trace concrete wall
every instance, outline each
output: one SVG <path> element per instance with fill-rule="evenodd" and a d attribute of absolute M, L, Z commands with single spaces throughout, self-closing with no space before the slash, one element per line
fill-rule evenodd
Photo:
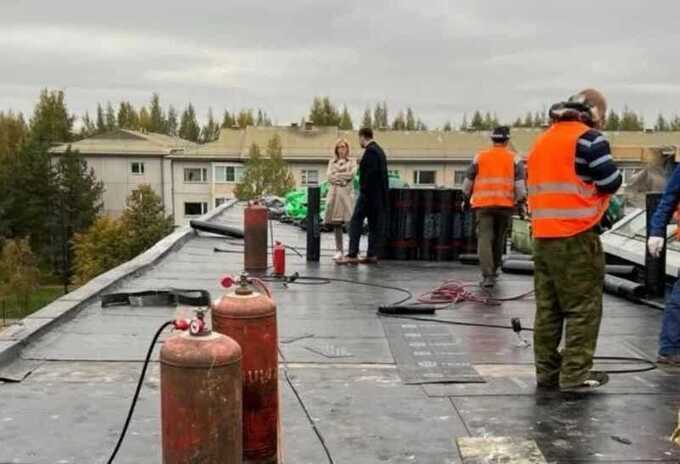
<path fill-rule="evenodd" d="M 148 184 L 159 196 L 163 196 L 163 184 L 161 180 L 162 172 L 161 168 L 162 160 L 161 156 L 155 157 L 140 157 L 106 156 L 99 155 L 83 157 L 89 166 L 93 169 L 97 179 L 103 182 L 104 186 L 103 200 L 104 206 L 104 213 L 114 216 L 119 216 L 125 208 L 128 195 L 142 184 Z M 133 162 L 139 162 L 144 164 L 144 174 L 139 175 L 131 173 L 131 166 Z"/>

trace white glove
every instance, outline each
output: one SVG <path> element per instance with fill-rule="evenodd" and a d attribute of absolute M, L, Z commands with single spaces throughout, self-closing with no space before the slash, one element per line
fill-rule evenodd
<path fill-rule="evenodd" d="M 653 236 L 648 239 L 647 247 L 651 255 L 658 258 L 661 254 L 665 241 L 664 237 L 655 237 Z"/>

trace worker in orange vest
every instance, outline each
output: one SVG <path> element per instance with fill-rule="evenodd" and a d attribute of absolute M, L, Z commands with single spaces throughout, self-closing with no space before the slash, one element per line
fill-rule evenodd
<path fill-rule="evenodd" d="M 463 186 L 463 190 L 476 214 L 478 234 L 478 251 L 483 279 L 480 286 L 487 289 L 494 287 L 500 266 L 515 204 L 525 200 L 526 194 L 523 166 L 516 161 L 515 153 L 508 148 L 510 137 L 510 129 L 505 126 L 494 128 L 491 137 L 493 143 L 492 147 L 477 154 L 467 173 Z"/>
<path fill-rule="evenodd" d="M 605 262 L 599 235 L 599 224 L 608 207 L 610 196 L 615 193 L 622 183 L 621 173 L 614 163 L 606 137 L 600 131 L 604 123 L 607 105 L 603 94 L 593 89 L 587 89 L 550 109 L 551 127 L 537 139 L 527 158 L 528 207 L 531 214 L 534 245 L 536 308 L 534 328 L 534 349 L 538 387 L 566 391 L 587 391 L 605 384 L 609 380 L 605 372 L 591 371 L 601 319 Z M 564 350 L 558 352 L 564 330 Z"/>

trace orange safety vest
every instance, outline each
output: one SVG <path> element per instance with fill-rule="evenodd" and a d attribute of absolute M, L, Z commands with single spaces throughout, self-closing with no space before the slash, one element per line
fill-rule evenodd
<path fill-rule="evenodd" d="M 478 167 L 472 190 L 471 204 L 473 208 L 500 207 L 514 207 L 514 176 L 515 154 L 504 147 L 495 146 L 490 149 L 479 153 L 476 160 Z"/>
<path fill-rule="evenodd" d="M 599 223 L 609 204 L 609 195 L 598 193 L 594 185 L 584 182 L 577 176 L 575 167 L 576 149 L 579 138 L 591 128 L 580 122 L 572 121 L 554 123 L 537 141 L 527 158 L 528 204 L 532 217 L 532 230 L 535 238 L 549 238 L 570 237 L 590 229 Z"/>

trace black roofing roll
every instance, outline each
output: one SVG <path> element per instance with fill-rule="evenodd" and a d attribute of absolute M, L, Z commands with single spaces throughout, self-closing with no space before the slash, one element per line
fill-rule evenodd
<path fill-rule="evenodd" d="M 470 265 L 475 265 L 479 264 L 479 256 L 476 254 L 460 254 L 458 257 L 459 261 L 463 264 Z"/>
<path fill-rule="evenodd" d="M 439 234 L 439 214 L 435 200 L 435 191 L 430 189 L 420 189 L 417 194 L 418 202 L 418 222 L 417 227 L 418 259 L 430 261 L 435 259 L 435 244 Z"/>
<path fill-rule="evenodd" d="M 212 223 L 204 221 L 196 220 L 191 220 L 190 225 L 193 229 L 205 232 L 213 233 L 215 234 L 237 238 L 244 238 L 244 234 L 243 230 L 235 227 L 228 226 L 221 224 Z"/>
<path fill-rule="evenodd" d="M 453 219 L 456 208 L 454 191 L 449 189 L 435 191 L 435 201 L 438 212 L 438 234 L 434 246 L 434 259 L 437 261 L 451 261 L 454 257 L 455 246 L 453 232 Z"/>
<path fill-rule="evenodd" d="M 643 297 L 645 294 L 645 286 L 639 283 L 608 274 L 606 274 L 604 281 L 604 290 L 609 293 L 627 298 L 636 299 Z"/>
<path fill-rule="evenodd" d="M 415 191 L 410 189 L 391 189 L 389 193 L 390 195 L 390 216 L 388 229 L 387 252 L 386 254 L 388 258 L 399 260 L 406 260 L 415 259 L 417 254 L 416 229 L 416 214 L 417 208 L 415 195 Z"/>
<path fill-rule="evenodd" d="M 465 253 L 463 250 L 464 239 L 463 224 L 463 215 L 465 200 L 462 190 L 457 189 L 453 190 L 454 200 L 454 209 L 451 220 L 452 220 L 453 253 L 454 259 L 460 255 Z M 477 249 L 472 252 L 476 253 Z"/>
<path fill-rule="evenodd" d="M 477 238 L 475 213 L 473 209 L 468 207 L 464 207 L 462 213 L 462 221 L 463 243 L 461 251 L 463 253 L 473 253 L 477 252 Z"/>
<path fill-rule="evenodd" d="M 534 265 L 533 261 L 519 260 L 515 260 L 507 259 L 502 262 L 502 267 L 503 272 L 517 274 L 534 274 Z"/>

